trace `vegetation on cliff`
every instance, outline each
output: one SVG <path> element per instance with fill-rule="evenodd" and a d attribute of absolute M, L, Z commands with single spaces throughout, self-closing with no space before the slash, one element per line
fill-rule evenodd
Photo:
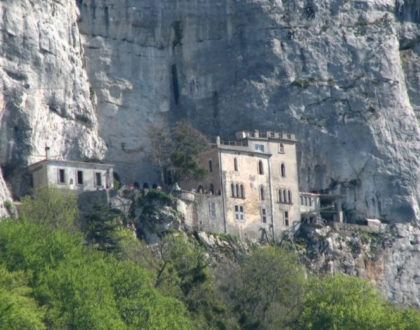
<path fill-rule="evenodd" d="M 420 313 L 415 310 L 398 308 L 383 300 L 370 284 L 362 280 L 342 275 L 319 277 L 309 276 L 295 254 L 286 248 L 270 247 L 253 247 L 251 253 L 238 255 L 236 260 L 216 268 L 207 254 L 211 252 L 192 236 L 177 230 L 167 235 L 153 246 L 148 246 L 134 236 L 132 231 L 126 229 L 113 213 L 106 213 L 104 209 L 94 209 L 86 226 L 74 226 L 77 215 L 76 205 L 63 204 L 68 197 L 57 191 L 50 191 L 54 199 L 54 203 L 44 195 L 35 194 L 34 198 L 24 200 L 21 219 L 2 220 L 0 226 L 0 328 L 11 329 L 207 329 L 420 329 Z M 102 219 L 106 225 L 99 225 Z"/>

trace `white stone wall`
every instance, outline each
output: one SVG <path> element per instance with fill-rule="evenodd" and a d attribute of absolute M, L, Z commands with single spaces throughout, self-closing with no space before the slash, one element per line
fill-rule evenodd
<path fill-rule="evenodd" d="M 49 186 L 60 189 L 68 189 L 78 191 L 94 191 L 98 190 L 113 189 L 112 169 L 108 169 L 103 166 L 99 165 L 85 163 L 85 164 L 66 163 L 62 162 L 58 163 L 53 162 L 51 163 L 41 163 L 39 167 L 35 165 L 32 169 L 33 181 L 34 188 Z M 77 177 L 77 172 L 82 170 L 83 176 L 83 184 L 78 184 Z M 59 170 L 64 170 L 64 183 L 59 182 Z M 101 185 L 97 185 L 96 173 L 100 173 L 101 177 Z"/>

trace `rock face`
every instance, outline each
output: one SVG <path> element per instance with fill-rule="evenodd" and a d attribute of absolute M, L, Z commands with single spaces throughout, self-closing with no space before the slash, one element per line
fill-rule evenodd
<path fill-rule="evenodd" d="M 339 272 L 368 279 L 381 290 L 388 299 L 398 303 L 420 307 L 420 270 L 418 266 L 420 247 L 420 229 L 408 224 L 395 224 L 391 225 L 383 225 L 380 231 L 369 232 L 362 226 L 343 226 L 334 229 L 330 227 L 318 228 L 302 227 L 296 238 L 296 242 L 304 245 L 303 254 L 306 258 L 308 267 L 316 272 L 325 271 L 334 273 Z"/>
<path fill-rule="evenodd" d="M 88 74 L 97 98 L 100 133 L 109 146 L 108 158 L 118 164 L 117 170 L 128 181 L 151 179 L 142 151 L 147 144 L 146 131 L 151 123 L 186 118 L 208 134 L 227 136 L 237 129 L 267 128 L 295 132 L 300 140 L 300 183 L 302 189 L 334 192 L 346 195 L 345 210 L 348 218 L 380 217 L 392 221 L 419 221 L 420 174 L 418 157 L 420 146 L 419 112 L 420 102 L 420 25 L 419 2 L 415 0 L 369 0 L 359 1 L 219 0 L 215 1 L 191 0 L 77 0 L 81 13 L 79 24 L 83 36 Z"/>
<path fill-rule="evenodd" d="M 83 67 L 83 55 L 77 23 L 78 11 L 76 4 L 71 1 L 61 0 L 34 1 L 30 0 L 7 0 L 0 3 L 1 26 L 0 69 L 0 164 L 7 179 L 12 179 L 17 171 L 28 164 L 44 158 L 44 149 L 47 144 L 51 149 L 51 156 L 70 159 L 91 158 L 101 158 L 105 152 L 104 144 L 97 134 L 97 119 L 92 104 L 87 77 Z M 2 177 L 0 183 L 0 205 L 3 199 L 8 199 Z"/>
<path fill-rule="evenodd" d="M 30 163 L 43 158 L 45 144 L 51 147 L 51 156 L 66 158 L 104 158 L 117 165 L 117 171 L 126 182 L 154 181 L 156 176 L 145 161 L 144 149 L 148 146 L 146 130 L 152 123 L 173 122 L 185 118 L 212 137 L 219 134 L 226 138 L 237 129 L 271 129 L 295 132 L 300 141 L 300 189 L 340 193 L 345 196 L 344 208 L 347 219 L 354 220 L 367 217 L 377 217 L 393 222 L 420 222 L 420 124 L 420 2 L 415 0 L 135 0 L 4 0 L 0 2 L 1 23 L 0 70 L 0 165 L 7 180 L 13 183 L 17 171 Z M 382 257 L 382 285 L 394 300 L 410 299 L 416 302 L 419 285 L 417 266 L 416 228 L 408 226 L 393 232 L 395 240 Z M 8 211 L 1 205 L 11 197 L 0 174 L 0 215 Z M 375 273 L 380 269 L 373 265 L 364 267 Z"/>

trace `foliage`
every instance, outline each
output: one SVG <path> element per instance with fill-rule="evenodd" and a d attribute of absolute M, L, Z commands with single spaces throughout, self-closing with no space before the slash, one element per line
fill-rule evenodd
<path fill-rule="evenodd" d="M 192 179 L 190 178 L 199 179 L 204 177 L 207 172 L 198 162 L 198 155 L 202 152 L 209 148 L 209 141 L 202 133 L 194 128 L 185 121 L 182 121 L 177 123 L 174 127 L 172 134 L 174 145 L 173 151 L 170 156 L 171 161 L 171 165 L 174 171 L 174 176 L 176 181 L 184 179 Z"/>
<path fill-rule="evenodd" d="M 116 232 L 119 226 L 118 219 L 119 214 L 116 213 L 108 207 L 100 204 L 95 204 L 90 212 L 85 216 L 84 233 L 85 231 L 88 243 L 94 246 L 99 250 L 109 252 L 113 252 L 118 249 L 119 239 Z"/>
<path fill-rule="evenodd" d="M 235 322 L 230 319 L 227 309 L 221 295 L 216 289 L 213 276 L 211 275 L 207 259 L 202 250 L 196 242 L 190 242 L 184 237 L 180 235 L 168 235 L 158 245 L 159 262 L 156 269 L 156 276 L 155 287 L 165 294 L 168 294 L 177 298 L 184 302 L 191 314 L 197 328 L 202 329 L 217 329 L 234 328 Z"/>
<path fill-rule="evenodd" d="M 17 272 L 10 272 L 2 265 L 0 265 L 0 324 L 2 329 L 44 329 L 45 327 L 42 321 L 45 312 L 40 308 L 35 300 L 31 296 L 32 290 L 28 285 L 28 281 L 25 273 L 21 271 Z"/>
<path fill-rule="evenodd" d="M 410 310 L 402 311 L 391 305 L 382 298 L 367 281 L 345 275 L 336 275 L 334 276 L 328 276 L 321 280 L 316 278 L 311 280 L 308 285 L 308 291 L 303 302 L 303 311 L 299 318 L 297 329 L 379 329 L 420 329 L 420 314 Z"/>
<path fill-rule="evenodd" d="M 191 322 L 187 317 L 184 305 L 174 298 L 166 298 L 153 288 L 153 284 L 147 271 L 140 266 L 130 262 L 120 262 L 110 255 L 106 255 L 82 244 L 82 235 L 75 233 L 71 234 L 60 230 L 45 230 L 49 227 L 26 221 L 7 221 L 0 222 L 0 259 L 9 271 L 28 274 L 28 285 L 32 288 L 34 298 L 38 304 L 42 305 L 42 310 L 32 306 L 34 320 L 41 319 L 45 310 L 44 327 L 56 329 L 60 328 L 91 329 L 166 329 L 191 329 Z M 20 290 L 12 290 L 11 294 L 18 294 Z M 29 304 L 21 304 L 22 310 Z"/>
<path fill-rule="evenodd" d="M 166 125 L 155 125 L 151 126 L 148 132 L 148 136 L 150 141 L 150 148 L 146 151 L 146 155 L 149 160 L 159 171 L 161 182 L 165 182 L 165 170 L 170 169 L 173 174 L 173 180 L 177 181 L 182 179 L 201 178 L 207 173 L 205 169 L 201 167 L 198 161 L 198 157 L 199 153 L 209 148 L 209 141 L 203 134 L 188 123 L 184 121 L 178 121 L 171 131 Z"/>
<path fill-rule="evenodd" d="M 265 247 L 256 249 L 252 254 L 244 257 L 237 268 L 233 270 L 230 281 L 226 289 L 228 292 L 232 301 L 233 309 L 239 320 L 243 329 L 285 329 L 290 328 L 300 311 L 300 304 L 303 297 L 304 275 L 303 269 L 298 262 L 297 256 L 291 253 L 275 247 Z"/>
<path fill-rule="evenodd" d="M 21 199 L 22 204 L 19 209 L 21 218 L 41 224 L 47 225 L 55 229 L 59 228 L 70 231 L 75 231 L 78 227 L 78 218 L 79 214 L 77 202 L 77 197 L 73 192 L 57 189 L 44 187 L 35 190 L 31 196 L 26 196 Z"/>

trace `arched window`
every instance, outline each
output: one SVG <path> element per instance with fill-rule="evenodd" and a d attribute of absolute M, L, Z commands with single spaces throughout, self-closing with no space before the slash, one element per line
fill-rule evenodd
<path fill-rule="evenodd" d="M 279 203 L 283 203 L 283 196 L 282 189 L 279 189 Z"/>
<path fill-rule="evenodd" d="M 239 186 L 240 185 L 236 184 L 236 192 L 235 190 L 236 194 L 235 196 L 238 197 L 240 196 L 239 191 Z"/>
<path fill-rule="evenodd" d="M 234 197 L 235 197 L 235 190 L 233 182 L 231 185 L 231 196 Z"/>
<path fill-rule="evenodd" d="M 285 190 L 283 190 L 283 203 L 287 204 L 288 203 L 287 196 L 287 191 Z"/>
<path fill-rule="evenodd" d="M 285 145 L 281 144 L 279 146 L 279 153 L 284 153 L 284 146 Z"/>
<path fill-rule="evenodd" d="M 262 185 L 260 188 L 260 200 L 265 200 L 264 188 Z"/>
<path fill-rule="evenodd" d="M 238 165 L 237 158 L 234 158 L 234 171 L 238 171 Z"/>
<path fill-rule="evenodd" d="M 258 164 L 258 173 L 261 175 L 265 174 L 264 173 L 264 169 L 263 162 L 260 160 Z"/>
<path fill-rule="evenodd" d="M 241 197 L 244 198 L 245 198 L 245 196 L 244 185 L 242 184 L 240 185 Z"/>
<path fill-rule="evenodd" d="M 209 160 L 208 162 L 209 172 L 213 172 L 213 167 L 212 160 Z"/>
<path fill-rule="evenodd" d="M 283 164 L 281 164 L 281 176 L 284 177 L 286 176 L 286 172 L 285 165 Z"/>
<path fill-rule="evenodd" d="M 288 203 L 291 204 L 292 204 L 292 195 L 290 190 L 288 190 Z"/>
<path fill-rule="evenodd" d="M 214 185 L 212 184 L 210 184 L 209 189 L 212 195 L 213 194 L 214 196 Z"/>

